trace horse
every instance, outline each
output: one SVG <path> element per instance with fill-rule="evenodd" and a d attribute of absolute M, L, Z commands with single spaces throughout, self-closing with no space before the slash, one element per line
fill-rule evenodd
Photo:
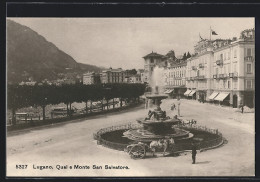
<path fill-rule="evenodd" d="M 169 138 L 171 139 L 161 139 L 157 141 L 152 141 L 150 144 L 150 148 L 151 150 L 153 155 L 151 156 L 154 156 L 154 154 L 156 150 L 156 149 L 160 149 L 163 148 L 163 156 L 165 156 L 165 153 L 167 149 L 169 146 L 170 145 L 174 145 L 174 143 L 175 143 L 173 138 Z"/>

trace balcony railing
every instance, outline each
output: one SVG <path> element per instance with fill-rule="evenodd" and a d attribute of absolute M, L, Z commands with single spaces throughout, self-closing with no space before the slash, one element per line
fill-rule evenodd
<path fill-rule="evenodd" d="M 192 70 L 196 70 L 198 69 L 194 66 L 192 66 Z"/>
<path fill-rule="evenodd" d="M 219 74 L 219 76 L 217 76 L 221 79 L 224 78 L 224 74 Z"/>
<path fill-rule="evenodd" d="M 199 64 L 199 68 L 204 68 L 204 65 L 203 64 Z"/>
<path fill-rule="evenodd" d="M 216 74 L 212 76 L 214 77 L 212 78 L 217 79 L 217 75 Z"/>
<path fill-rule="evenodd" d="M 227 78 L 229 76 L 227 74 L 223 74 L 223 78 Z"/>
<path fill-rule="evenodd" d="M 190 77 L 190 80 L 193 81 L 194 79 L 194 77 Z"/>
<path fill-rule="evenodd" d="M 239 73 L 235 72 L 233 73 L 229 73 L 229 77 L 232 78 L 237 78 L 238 74 Z"/>
<path fill-rule="evenodd" d="M 254 61 L 254 57 L 252 56 L 247 56 L 243 59 L 246 61 Z"/>
<path fill-rule="evenodd" d="M 223 64 L 223 60 L 217 60 L 216 63 L 218 65 L 222 65 Z"/>

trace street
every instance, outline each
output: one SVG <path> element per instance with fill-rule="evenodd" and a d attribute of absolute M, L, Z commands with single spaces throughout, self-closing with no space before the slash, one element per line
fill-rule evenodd
<path fill-rule="evenodd" d="M 97 144 L 93 137 L 93 133 L 102 128 L 110 126 L 133 122 L 138 118 L 146 117 L 148 110 L 144 110 L 144 106 L 135 108 L 125 111 L 92 117 L 87 119 L 82 119 L 34 129 L 12 133 L 8 133 L 7 140 L 7 176 L 171 176 L 175 177 L 180 176 L 254 176 L 255 172 L 255 117 L 254 113 L 245 113 L 243 114 L 235 109 L 213 105 L 207 103 L 203 104 L 196 101 L 181 99 L 180 111 L 182 119 L 193 119 L 197 120 L 197 125 L 218 129 L 228 141 L 228 143 L 218 148 L 197 153 L 196 164 L 192 164 L 191 153 L 176 157 L 159 157 L 136 160 L 131 159 L 127 153 L 106 148 Z M 174 115 L 170 109 L 171 104 L 177 100 L 168 99 L 163 101 L 161 108 L 171 117 L 178 113 L 175 111 Z M 56 169 L 56 165 L 71 165 L 90 166 L 90 169 Z M 128 166 L 129 169 L 105 169 L 105 165 L 124 166 Z M 33 166 L 46 166 L 47 164 L 55 169 L 33 169 Z M 15 165 L 28 165 L 27 169 L 17 169 Z M 92 169 L 92 165 L 103 166 L 101 168 Z"/>

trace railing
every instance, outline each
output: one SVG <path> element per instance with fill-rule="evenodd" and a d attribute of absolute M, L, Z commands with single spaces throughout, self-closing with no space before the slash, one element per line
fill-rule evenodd
<path fill-rule="evenodd" d="M 254 57 L 252 56 L 247 56 L 243 58 L 245 59 L 243 60 L 248 61 L 254 61 Z"/>
<path fill-rule="evenodd" d="M 124 144 L 108 141 L 102 138 L 101 134 L 102 135 L 109 132 L 120 130 L 137 129 L 142 127 L 142 125 L 141 124 L 133 123 L 128 123 L 128 124 L 116 126 L 113 126 L 101 129 L 96 133 L 93 134 L 93 139 L 97 140 L 97 144 L 113 149 L 122 151 L 130 144 Z M 198 147 L 196 148 L 199 150 L 203 150 L 213 148 L 218 146 L 222 144 L 223 140 L 222 133 L 217 130 L 219 129 L 212 129 L 208 128 L 205 126 L 199 126 L 195 124 L 190 123 L 186 123 L 182 122 L 184 123 L 174 126 L 176 127 L 189 130 L 195 130 L 202 131 L 216 135 L 217 135 L 215 139 L 210 140 L 197 142 Z M 175 144 L 171 152 L 181 152 L 187 150 L 191 150 L 191 144 L 189 143 L 184 143 L 180 144 Z"/>
<path fill-rule="evenodd" d="M 219 74 L 219 76 L 217 76 L 221 79 L 224 78 L 224 74 Z"/>
<path fill-rule="evenodd" d="M 197 67 L 193 66 L 192 65 L 192 70 L 197 70 Z"/>
<path fill-rule="evenodd" d="M 238 77 L 238 73 L 236 72 L 234 72 L 233 76 L 234 78 Z"/>
<path fill-rule="evenodd" d="M 229 77 L 232 78 L 234 77 L 234 73 L 229 73 Z"/>
<path fill-rule="evenodd" d="M 204 68 L 204 65 L 203 64 L 199 64 L 199 68 Z"/>

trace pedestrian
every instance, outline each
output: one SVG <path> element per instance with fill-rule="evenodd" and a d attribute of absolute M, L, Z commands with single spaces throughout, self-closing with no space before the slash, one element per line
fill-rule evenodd
<path fill-rule="evenodd" d="M 196 160 L 196 156 L 197 152 L 196 150 L 197 150 L 196 146 L 193 142 L 192 144 L 192 164 L 195 164 Z"/>
<path fill-rule="evenodd" d="M 244 104 L 243 106 L 242 104 L 241 109 L 242 115 L 244 111 Z"/>
<path fill-rule="evenodd" d="M 180 104 L 180 98 L 178 98 L 177 103 L 178 115 L 179 117 L 180 115 L 180 106 L 181 102 Z"/>

